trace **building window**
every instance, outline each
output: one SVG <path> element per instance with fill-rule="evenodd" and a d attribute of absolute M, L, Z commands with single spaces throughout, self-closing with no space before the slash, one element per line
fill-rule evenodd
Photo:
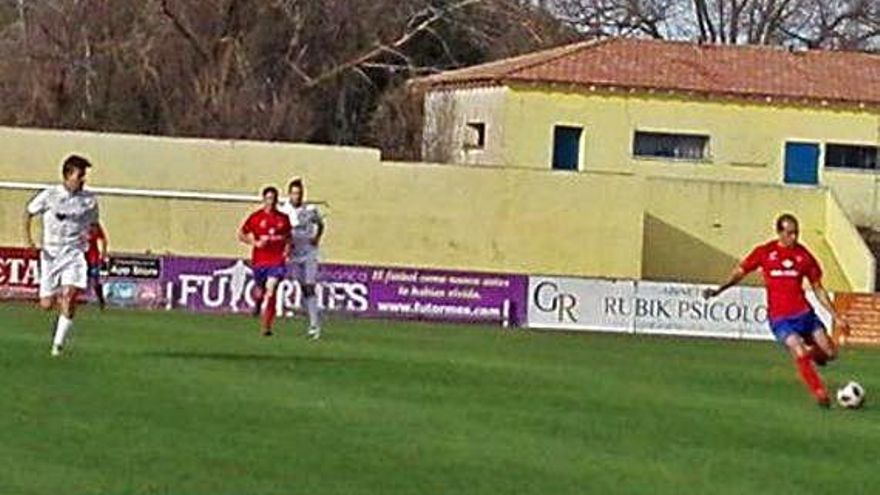
<path fill-rule="evenodd" d="M 709 137 L 704 135 L 677 134 L 636 131 L 633 143 L 633 154 L 638 157 L 652 157 L 688 160 L 705 160 L 708 156 L 708 149 Z"/>
<path fill-rule="evenodd" d="M 464 142 L 464 147 L 467 149 L 482 149 L 485 147 L 486 131 L 486 125 L 482 122 L 468 122 L 466 125 L 466 136 Z"/>
<path fill-rule="evenodd" d="M 581 127 L 565 126 L 554 126 L 553 141 L 552 170 L 578 171 L 580 162 L 581 139 L 583 130 Z"/>
<path fill-rule="evenodd" d="M 834 144 L 827 144 L 825 152 L 825 166 L 831 168 L 841 168 L 871 170 L 876 170 L 878 166 L 878 147 L 874 146 Z"/>

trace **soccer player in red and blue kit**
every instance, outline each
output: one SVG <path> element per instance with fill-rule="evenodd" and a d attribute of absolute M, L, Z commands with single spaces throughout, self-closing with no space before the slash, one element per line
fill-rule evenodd
<path fill-rule="evenodd" d="M 96 222 L 90 228 L 88 235 L 88 248 L 86 252 L 86 260 L 88 267 L 88 280 L 94 292 L 99 304 L 99 308 L 103 311 L 105 307 L 105 302 L 101 280 L 100 272 L 103 265 L 107 259 L 108 244 L 107 237 L 100 223 Z"/>
<path fill-rule="evenodd" d="M 276 313 L 276 300 L 275 296 L 277 285 L 286 275 L 286 265 L 291 235 L 291 226 L 288 216 L 277 210 L 278 190 L 273 187 L 267 187 L 262 190 L 263 205 L 261 209 L 253 213 L 246 219 L 239 232 L 239 239 L 252 247 L 252 265 L 257 292 L 256 303 L 261 312 L 262 336 L 272 336 L 272 327 Z"/>
<path fill-rule="evenodd" d="M 709 288 L 704 291 L 704 297 L 709 298 L 717 296 L 738 283 L 750 272 L 761 269 L 767 291 L 768 313 L 771 329 L 777 341 L 788 349 L 795 361 L 800 376 L 821 407 L 830 407 L 828 392 L 812 363 L 822 366 L 828 361 L 835 359 L 837 352 L 835 344 L 829 337 L 824 326 L 807 300 L 803 288 L 803 278 L 808 280 L 818 300 L 831 314 L 837 324 L 844 332 L 848 332 L 849 324 L 837 314 L 822 284 L 822 271 L 817 259 L 798 241 L 799 225 L 797 220 L 792 214 L 782 214 L 776 221 L 777 239 L 758 246 L 735 268 L 728 281 L 716 289 Z"/>

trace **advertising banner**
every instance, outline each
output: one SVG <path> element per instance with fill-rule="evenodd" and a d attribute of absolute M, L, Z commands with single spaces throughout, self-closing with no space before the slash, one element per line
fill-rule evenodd
<path fill-rule="evenodd" d="M 842 344 L 869 345 L 880 345 L 880 297 L 876 294 L 844 293 L 836 293 L 834 299 L 835 307 L 839 314 L 850 323 L 850 335 L 843 336 L 836 328 L 834 334 L 835 340 Z"/>
<path fill-rule="evenodd" d="M 130 307 L 149 309 L 164 308 L 167 304 L 164 294 L 163 273 L 162 274 L 163 259 L 159 257 L 127 255 L 115 255 L 110 257 L 106 264 L 101 268 L 101 278 L 105 300 L 109 306 Z M 90 292 L 88 296 L 89 301 L 94 301 L 94 295 Z"/>
<path fill-rule="evenodd" d="M 528 307 L 528 326 L 533 328 L 619 332 L 634 332 L 634 318 L 630 306 L 635 296 L 635 285 L 633 281 L 597 280 L 566 277 L 530 277 L 529 282 Z"/>
<path fill-rule="evenodd" d="M 679 283 L 638 281 L 636 285 L 636 296 L 629 306 L 635 317 L 636 333 L 649 334 L 697 336 L 735 339 L 745 337 L 763 339 L 771 337 L 767 325 L 767 308 L 762 289 L 746 287 L 733 287 L 719 297 L 708 300 L 703 298 L 702 291 L 709 286 Z"/>
<path fill-rule="evenodd" d="M 525 320 L 525 296 L 527 277 L 523 276 L 457 271 L 361 266 L 331 263 L 321 265 L 317 290 L 319 305 L 323 310 L 359 316 L 458 322 L 493 322 L 514 325 Z M 196 311 L 237 312 L 252 312 L 254 305 L 253 269 L 243 260 L 220 258 L 166 257 L 163 268 L 166 298 L 171 306 Z M 302 308 L 302 293 L 298 283 L 285 279 L 278 286 L 279 315 L 291 316 Z"/>
<path fill-rule="evenodd" d="M 706 300 L 701 296 L 706 285 L 666 282 L 589 279 L 583 278 L 534 276 L 529 278 L 527 301 L 527 326 L 532 328 L 714 337 L 772 341 L 773 337 L 769 329 L 765 289 L 761 287 L 733 287 L 720 297 Z M 831 328 L 831 315 L 818 303 L 811 290 L 806 290 L 808 299 L 827 328 Z"/>
<path fill-rule="evenodd" d="M 37 299 L 39 283 L 39 265 L 38 252 L 32 249 L 0 247 L 0 300 L 21 299 Z"/>
<path fill-rule="evenodd" d="M 121 255 L 112 257 L 100 272 L 106 303 L 112 306 L 138 307 L 145 308 L 164 307 L 161 265 L 161 258 L 141 256 L 128 256 Z M 12 300 L 19 299 L 34 300 L 38 299 L 39 279 L 39 252 L 31 249 L 0 247 L 0 300 Z M 84 296 L 87 301 L 94 301 L 94 295 L 90 291 Z"/>
<path fill-rule="evenodd" d="M 102 275 L 112 277 L 140 279 L 160 279 L 162 275 L 162 259 L 157 257 L 119 256 L 111 256 L 102 270 Z"/>

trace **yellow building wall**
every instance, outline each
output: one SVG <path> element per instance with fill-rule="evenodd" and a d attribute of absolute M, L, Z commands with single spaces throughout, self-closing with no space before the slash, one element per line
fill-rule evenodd
<path fill-rule="evenodd" d="M 0 180 L 58 181 L 60 176 L 60 164 L 64 157 L 72 152 L 83 154 L 93 161 L 95 168 L 90 172 L 89 183 L 96 186 L 240 193 L 257 193 L 264 184 L 285 182 L 291 172 L 304 167 L 329 164 L 338 167 L 354 167 L 380 163 L 380 153 L 374 149 L 263 142 L 196 139 L 175 139 L 135 135 L 63 131 L 53 131 L 0 127 Z M 315 182 L 315 193 L 320 192 L 321 182 Z"/>
<path fill-rule="evenodd" d="M 464 152 L 459 141 L 444 143 L 451 148 L 445 154 L 450 162 L 497 165 L 513 168 L 550 169 L 554 124 L 584 127 L 581 153 L 582 171 L 781 184 L 784 172 L 784 142 L 804 141 L 820 143 L 819 181 L 834 191 L 847 214 L 855 224 L 880 230 L 880 174 L 870 172 L 824 168 L 824 144 L 829 143 L 880 146 L 880 115 L 874 110 L 824 108 L 678 96 L 659 93 L 615 92 L 514 85 L 510 87 L 439 90 L 428 94 L 426 101 L 441 94 L 456 102 L 455 117 L 443 122 L 436 121 L 429 111 L 426 117 L 427 126 L 446 124 L 452 134 L 459 132 L 468 118 L 479 118 L 488 122 L 487 150 Z M 698 162 L 657 158 L 635 158 L 632 153 L 634 130 L 706 134 L 710 136 L 709 158 Z"/>
<path fill-rule="evenodd" d="M 829 210 L 826 190 L 818 189 L 598 173 L 545 172 L 521 168 L 476 167 L 411 163 L 381 162 L 375 150 L 279 144 L 161 138 L 0 128 L 0 181 L 56 182 L 61 159 L 72 150 L 86 154 L 95 161 L 90 184 L 126 188 L 253 193 L 268 182 L 283 186 L 293 174 L 305 177 L 310 199 L 326 201 L 328 229 L 324 249 L 324 260 L 364 264 L 407 265 L 531 273 L 715 282 L 726 276 L 733 264 L 755 244 L 773 236 L 772 220 L 782 211 L 792 211 L 802 219 L 804 241 L 824 263 L 830 288 L 861 288 L 869 279 L 861 271 L 872 259 L 859 249 L 857 239 L 837 236 L 853 233 L 842 213 Z M 236 256 L 245 256 L 248 250 L 234 239 L 239 223 L 257 204 L 102 196 L 102 216 L 115 251 Z M 19 245 L 21 240 L 20 226 L 23 206 L 32 193 L 0 189 L 0 245 Z M 826 243 L 825 234 L 836 236 L 833 244 Z"/>
<path fill-rule="evenodd" d="M 544 170 L 550 169 L 552 150 L 552 128 L 557 124 L 582 126 L 584 130 L 583 171 L 608 170 L 646 175 L 782 183 L 784 145 L 786 141 L 861 143 L 879 143 L 880 115 L 870 112 L 702 99 L 695 97 L 688 99 L 657 94 L 566 91 L 558 88 L 522 87 L 513 86 L 508 93 L 503 113 L 505 121 L 504 146 L 507 162 Z M 709 158 L 700 162 L 636 158 L 632 154 L 633 135 L 636 130 L 710 135 Z M 820 165 L 820 182 L 824 174 Z"/>
<path fill-rule="evenodd" d="M 876 261 L 863 239 L 844 210 L 833 191 L 829 191 L 826 197 L 826 217 L 824 237 L 837 260 L 843 275 L 849 282 L 852 289 L 866 292 L 876 288 Z"/>
<path fill-rule="evenodd" d="M 873 172 L 851 171 L 827 171 L 824 177 L 824 181 L 833 191 L 852 222 L 859 226 L 870 227 L 876 230 L 880 230 L 880 176 Z"/>
<path fill-rule="evenodd" d="M 427 93 L 424 101 L 425 123 L 423 130 L 422 159 L 426 161 L 478 165 L 503 165 L 504 122 L 503 116 L 507 87 L 493 86 L 431 92 Z M 474 132 L 467 127 L 467 123 L 482 123 L 485 127 L 485 142 L 483 147 L 468 146 L 468 142 L 474 138 Z"/>
<path fill-rule="evenodd" d="M 825 270 L 825 285 L 834 290 L 863 289 L 873 285 L 872 258 L 867 251 L 859 251 L 855 244 L 862 241 L 858 238 L 846 237 L 839 246 L 841 250 L 837 252 L 826 241 L 828 191 L 816 188 L 787 188 L 783 186 L 695 180 L 674 180 L 663 178 L 651 178 L 646 180 L 647 196 L 643 259 L 643 277 L 649 279 L 715 283 L 725 280 L 736 265 L 755 245 L 775 238 L 774 223 L 779 213 L 788 212 L 797 216 L 801 225 L 801 240 L 817 257 Z M 841 217 L 834 215 L 832 219 L 832 235 L 854 234 L 841 231 L 846 227 L 839 225 Z M 838 258 L 840 252 L 846 257 L 841 260 L 851 266 L 851 278 L 847 277 Z M 753 275 L 747 283 L 760 284 L 760 278 Z"/>
<path fill-rule="evenodd" d="M 326 261 L 477 269 L 535 273 L 593 275 L 636 278 L 641 274 L 642 183 L 634 178 L 587 174 L 577 176 L 519 170 L 380 162 L 377 151 L 296 145 L 157 138 L 102 134 L 0 129 L 0 180 L 56 182 L 62 158 L 72 150 L 90 156 L 96 165 L 89 178 L 91 185 L 130 188 L 252 193 L 269 182 L 282 186 L 292 174 L 305 176 L 310 199 L 327 201 L 328 231 L 323 249 Z M 102 214 L 113 248 L 120 251 L 215 255 L 244 255 L 247 250 L 234 239 L 239 222 L 256 205 L 203 201 L 102 197 Z M 20 244 L 21 210 L 30 193 L 0 189 L 0 245 Z"/>
<path fill-rule="evenodd" d="M 247 252 L 236 240 L 237 226 L 250 207 L 240 203 L 189 201 L 149 198 L 151 199 L 113 196 L 100 196 L 102 222 L 108 231 L 110 250 L 117 252 L 161 254 L 167 253 L 240 256 Z M 0 189 L 0 246 L 19 246 L 23 244 L 22 227 L 23 206 L 35 193 L 27 191 L 13 191 Z M 39 239 L 39 221 L 34 221 L 34 239 Z"/>

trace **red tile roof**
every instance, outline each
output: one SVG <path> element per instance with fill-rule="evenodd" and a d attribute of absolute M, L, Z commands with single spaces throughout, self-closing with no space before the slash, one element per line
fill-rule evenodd
<path fill-rule="evenodd" d="M 437 87 L 476 84 L 496 85 L 520 82 L 650 90 L 685 92 L 753 98 L 773 98 L 814 103 L 834 103 L 880 105 L 880 55 L 864 53 L 819 50 L 793 51 L 781 47 L 709 45 L 651 40 L 614 38 L 606 40 L 582 42 L 480 65 L 446 72 L 416 80 L 415 84 Z"/>

